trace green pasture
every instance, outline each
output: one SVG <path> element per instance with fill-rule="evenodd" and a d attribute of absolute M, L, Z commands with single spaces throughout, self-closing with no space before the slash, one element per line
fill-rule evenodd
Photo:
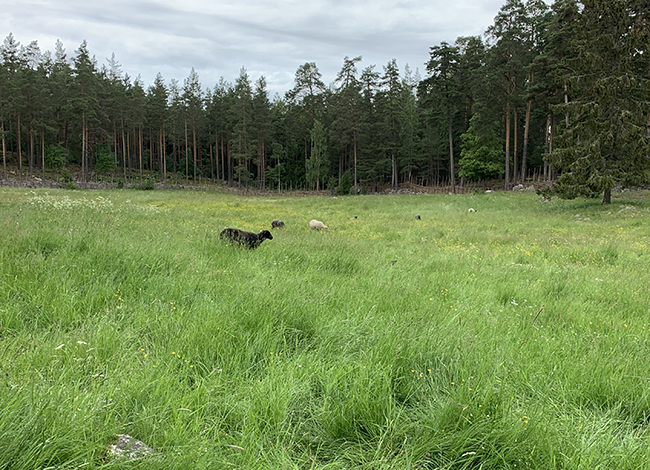
<path fill-rule="evenodd" d="M 321 197 L 243 196 L 210 192 L 174 191 L 76 191 L 0 189 L 0 469 L 86 469 L 109 468 L 178 469 L 650 469 L 650 205 L 647 192 L 616 193 L 611 207 L 589 200 L 541 202 L 535 193 Z M 229 245 L 218 238 L 226 226 L 257 232 L 279 218 L 287 224 L 255 251 Z M 106 453 L 118 434 L 128 434 L 152 447 L 156 455 L 140 461 L 115 460 Z M 325 222 L 330 232 L 309 231 L 311 218 Z"/>

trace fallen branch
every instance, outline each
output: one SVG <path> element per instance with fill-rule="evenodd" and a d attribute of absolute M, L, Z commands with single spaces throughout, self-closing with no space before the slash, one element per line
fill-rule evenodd
<path fill-rule="evenodd" d="M 534 324 L 538 317 L 544 309 L 545 307 L 545 305 L 543 305 L 537 313 L 534 318 L 531 324 L 531 325 Z"/>

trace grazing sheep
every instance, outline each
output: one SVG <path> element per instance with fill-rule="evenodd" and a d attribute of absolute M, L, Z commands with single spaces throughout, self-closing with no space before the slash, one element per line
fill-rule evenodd
<path fill-rule="evenodd" d="M 220 234 L 220 239 L 226 239 L 233 243 L 236 243 L 242 246 L 245 246 L 250 249 L 256 248 L 266 239 L 272 240 L 273 238 L 271 234 L 268 230 L 263 230 L 258 234 L 248 232 L 233 228 L 225 228 Z"/>
<path fill-rule="evenodd" d="M 309 224 L 311 230 L 320 230 L 324 229 L 329 231 L 329 228 L 322 223 L 322 222 L 315 220 L 311 220 Z"/>
<path fill-rule="evenodd" d="M 415 215 L 415 219 L 417 220 L 421 220 L 421 216 L 418 214 L 419 215 Z"/>
<path fill-rule="evenodd" d="M 284 222 L 280 220 L 275 220 L 271 222 L 272 228 L 281 228 L 285 226 Z"/>

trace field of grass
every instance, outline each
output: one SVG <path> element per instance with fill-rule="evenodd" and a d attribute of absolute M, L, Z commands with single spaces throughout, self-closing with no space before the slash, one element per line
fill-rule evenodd
<path fill-rule="evenodd" d="M 0 188 L 0 459 L 0 469 L 147 468 L 178 469 L 609 469 L 650 469 L 650 193 L 618 193 L 610 207 L 586 200 L 542 202 L 531 193 L 498 193 L 455 196 L 243 197 L 230 194 L 187 192 L 25 190 Z M 268 229 L 273 218 L 286 223 L 254 252 L 224 243 L 217 237 L 223 228 Z M 106 456 L 118 434 L 128 434 L 154 448 L 156 456 L 131 463 Z M 308 222 L 315 217 L 330 227 L 329 233 L 309 231 Z"/>

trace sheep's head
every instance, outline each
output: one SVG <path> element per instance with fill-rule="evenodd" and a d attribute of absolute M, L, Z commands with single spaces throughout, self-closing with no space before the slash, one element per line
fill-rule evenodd
<path fill-rule="evenodd" d="M 258 235 L 260 241 L 267 240 L 265 239 L 272 240 L 273 238 L 273 237 L 269 230 L 262 230 Z"/>

